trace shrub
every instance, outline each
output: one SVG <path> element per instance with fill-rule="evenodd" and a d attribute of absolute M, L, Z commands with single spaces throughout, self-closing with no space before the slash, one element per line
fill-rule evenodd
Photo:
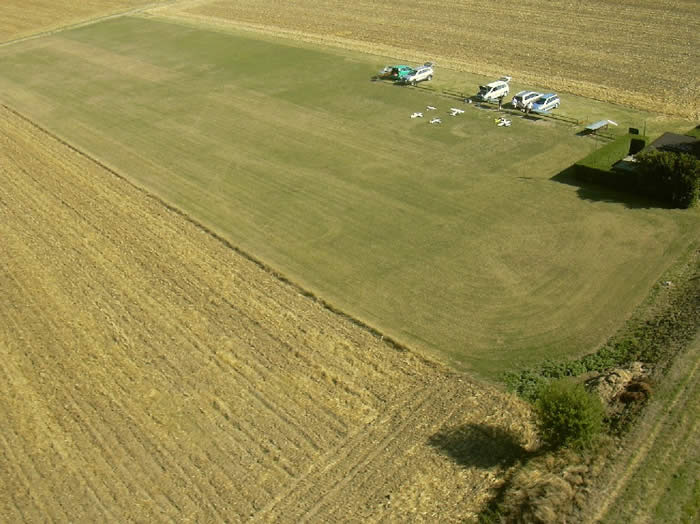
<path fill-rule="evenodd" d="M 552 447 L 567 446 L 575 448 L 581 448 L 589 446 L 601 431 L 604 412 L 602 404 L 598 397 L 587 392 L 582 385 L 566 380 L 560 380 L 551 383 L 542 389 L 536 404 L 536 411 L 538 415 L 538 424 L 543 442 Z"/>
<path fill-rule="evenodd" d="M 700 161 L 693 156 L 688 154 L 668 151 L 654 150 L 637 156 L 640 177 L 639 181 L 642 190 L 648 194 L 657 196 L 665 200 L 675 207 L 688 208 L 694 206 L 700 197 Z"/>

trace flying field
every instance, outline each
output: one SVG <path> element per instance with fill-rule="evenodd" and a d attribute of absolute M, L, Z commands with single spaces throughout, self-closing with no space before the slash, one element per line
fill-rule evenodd
<path fill-rule="evenodd" d="M 598 145 L 576 134 L 576 128 L 553 120 L 517 118 L 508 129 L 495 125 L 492 111 L 461 104 L 466 113 L 449 116 L 455 100 L 440 99 L 436 93 L 370 81 L 377 60 L 363 55 L 137 17 L 123 17 L 0 49 L 0 87 L 7 104 L 207 225 L 234 244 L 342 310 L 398 340 L 485 377 L 547 358 L 580 354 L 604 340 L 624 321 L 668 263 L 698 237 L 697 214 L 656 208 L 653 204 L 557 182 L 557 175 Z M 593 102 L 581 114 L 601 112 L 621 123 L 638 125 L 654 116 Z M 439 127 L 409 116 L 429 105 L 439 108 L 430 114 L 447 119 Z M 571 96 L 571 108 L 586 104 Z"/>
<path fill-rule="evenodd" d="M 579 136 L 585 124 L 611 119 L 618 134 L 633 126 L 649 135 L 690 129 L 697 118 L 697 2 L 677 0 L 660 7 L 649 0 L 570 2 L 459 2 L 274 2 L 270 0 L 84 1 L 7 0 L 0 5 L 0 292 L 0 520 L 14 521 L 459 522 L 476 519 L 538 442 L 530 406 L 492 383 L 505 371 L 589 352 L 623 325 L 665 270 L 700 242 L 700 212 L 663 209 L 652 201 L 578 183 L 566 173 L 571 163 L 605 144 L 605 137 Z M 503 75 L 513 75 L 512 90 L 558 91 L 563 105 L 548 117 L 464 101 L 479 85 Z M 434 79 L 416 88 L 371 80 L 383 66 L 436 60 Z M 617 508 L 611 495 L 600 512 Z M 692 478 L 687 467 L 677 468 L 681 478 Z M 614 7 L 625 19 L 608 16 Z"/>

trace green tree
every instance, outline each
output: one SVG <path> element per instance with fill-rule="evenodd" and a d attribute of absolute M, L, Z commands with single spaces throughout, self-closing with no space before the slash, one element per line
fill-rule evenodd
<path fill-rule="evenodd" d="M 688 208 L 696 205 L 700 197 L 700 161 L 692 155 L 667 151 L 654 150 L 637 156 L 640 177 L 639 182 L 643 191 L 654 196 L 660 197 L 677 207 Z"/>
<path fill-rule="evenodd" d="M 591 444 L 593 440 L 601 431 L 604 413 L 602 403 L 597 395 L 589 394 L 582 385 L 565 379 L 550 383 L 542 390 L 536 403 L 536 409 L 541 437 L 546 444 L 552 447 L 566 446 L 576 448 L 582 448 Z"/>

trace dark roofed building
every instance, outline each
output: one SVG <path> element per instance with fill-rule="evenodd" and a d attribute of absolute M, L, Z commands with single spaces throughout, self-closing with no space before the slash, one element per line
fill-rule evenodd
<path fill-rule="evenodd" d="M 658 150 L 665 151 L 670 151 L 678 153 L 684 153 L 691 154 L 700 160 L 700 139 L 692 136 L 678 134 L 666 132 L 646 147 L 644 151 Z"/>

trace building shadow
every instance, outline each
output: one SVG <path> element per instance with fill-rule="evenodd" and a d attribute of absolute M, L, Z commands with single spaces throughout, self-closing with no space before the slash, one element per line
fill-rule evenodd
<path fill-rule="evenodd" d="M 429 438 L 429 444 L 443 454 L 449 457 L 461 466 L 487 469 L 497 466 L 510 467 L 520 460 L 527 459 L 531 454 L 521 445 L 519 437 L 511 432 L 502 428 L 483 424 L 470 424 L 444 429 Z"/>
<path fill-rule="evenodd" d="M 583 181 L 576 177 L 574 166 L 571 166 L 551 178 L 552 181 L 576 187 L 577 189 L 577 194 L 581 199 L 596 202 L 604 202 L 621 204 L 630 209 L 672 209 L 672 206 L 656 200 L 640 195 L 611 188 L 598 184 Z"/>

